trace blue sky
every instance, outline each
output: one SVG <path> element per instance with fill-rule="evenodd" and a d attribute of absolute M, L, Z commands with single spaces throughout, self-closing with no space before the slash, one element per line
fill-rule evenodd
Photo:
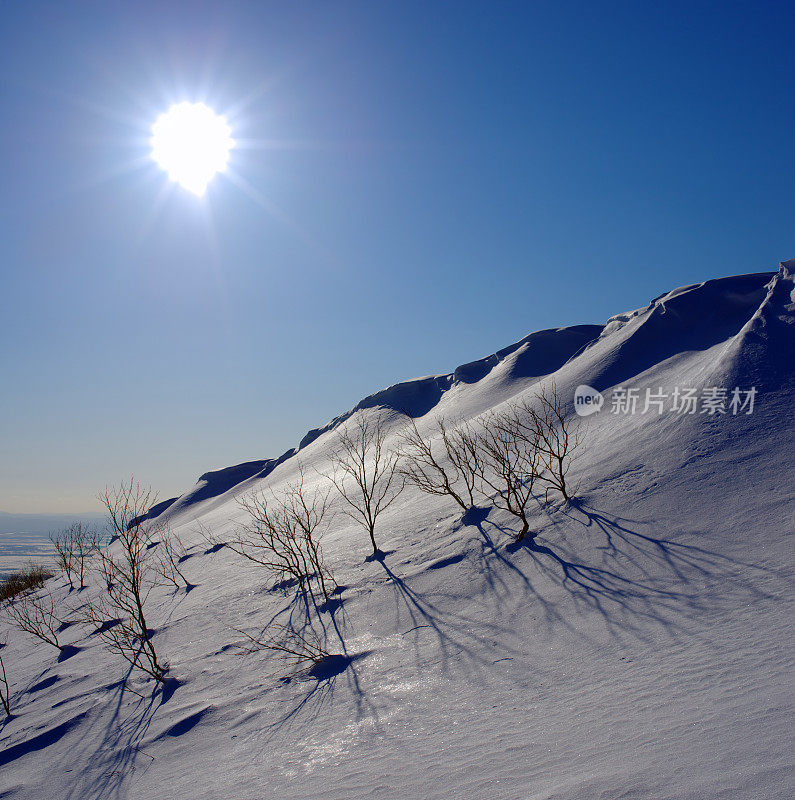
<path fill-rule="evenodd" d="M 542 328 L 603 320 L 676 286 L 728 274 L 772 269 L 793 254 L 795 8 L 791 3 L 427 2 L 299 3 L 6 3 L 0 35 L 0 139 L 4 160 L 0 208 L 0 509 L 13 512 L 82 511 L 96 508 L 95 491 L 132 473 L 167 496 L 182 492 L 205 470 L 280 454 L 313 428 L 381 387 L 416 375 L 445 372 Z M 227 117 L 240 144 L 229 162 L 235 181 L 219 175 L 202 200 L 172 186 L 148 157 L 148 130 L 158 114 L 180 100 L 203 100 Z"/>

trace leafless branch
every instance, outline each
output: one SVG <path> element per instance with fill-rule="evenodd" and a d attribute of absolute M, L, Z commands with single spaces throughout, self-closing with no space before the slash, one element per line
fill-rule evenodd
<path fill-rule="evenodd" d="M 160 539 L 153 562 L 153 568 L 163 581 L 173 585 L 177 590 L 181 588 L 189 589 L 192 585 L 187 579 L 181 570 L 180 565 L 186 555 L 186 549 L 179 536 L 172 531 L 169 526 L 165 526 L 158 531 Z"/>
<path fill-rule="evenodd" d="M 281 496 L 256 492 L 240 498 L 239 502 L 248 514 L 248 522 L 242 527 L 240 536 L 226 544 L 233 551 L 264 567 L 280 582 L 294 580 L 300 587 L 312 593 L 312 579 L 316 580 L 327 603 L 336 584 L 324 558 L 321 541 L 330 508 L 329 493 L 320 491 L 311 492 L 306 488 L 304 469 L 299 464 L 299 478 L 287 486 Z"/>
<path fill-rule="evenodd" d="M 265 638 L 261 636 L 254 636 L 242 630 L 234 629 L 249 641 L 250 645 L 242 650 L 249 653 L 265 650 L 269 650 L 277 653 L 293 664 L 300 665 L 307 663 L 315 665 L 320 663 L 330 655 L 324 644 L 320 635 L 311 626 L 300 631 L 292 627 L 271 622 L 269 629 L 273 633 Z"/>
<path fill-rule="evenodd" d="M 425 438 L 421 435 L 413 418 L 409 417 L 407 426 L 400 435 L 398 468 L 407 483 L 427 494 L 451 497 L 465 512 L 473 503 L 468 505 L 456 489 L 461 477 L 461 472 L 456 462 L 449 457 L 450 438 L 444 419 L 438 419 L 433 434 L 439 433 L 438 444 L 431 438 Z"/>
<path fill-rule="evenodd" d="M 7 716 L 11 717 L 10 691 L 10 687 L 2 654 L 0 652 L 0 702 Z M 0 650 L 6 646 L 7 641 L 4 639 L 0 641 Z"/>
<path fill-rule="evenodd" d="M 399 454 L 385 449 L 386 430 L 381 419 L 360 412 L 339 433 L 337 449 L 332 458 L 333 472 L 330 479 L 347 505 L 346 513 L 366 530 L 370 538 L 374 555 L 379 553 L 375 533 L 378 518 L 397 498 L 406 486 L 398 469 Z"/>
<path fill-rule="evenodd" d="M 148 596 L 155 583 L 150 563 L 150 546 L 157 528 L 156 524 L 145 518 L 148 511 L 156 502 L 156 495 L 131 478 L 128 483 L 121 483 L 118 488 L 106 489 L 99 498 L 107 510 L 113 543 L 101 551 L 99 570 L 106 590 L 102 596 L 88 603 L 86 614 L 87 620 L 96 625 L 100 634 L 113 651 L 125 658 L 133 666 L 163 683 L 168 667 L 159 661 L 146 620 L 145 609 Z"/>
<path fill-rule="evenodd" d="M 567 479 L 571 465 L 583 443 L 579 430 L 574 427 L 572 420 L 565 415 L 559 393 L 554 384 L 549 388 L 545 388 L 538 392 L 532 400 L 521 402 L 520 409 L 523 413 L 522 424 L 524 428 L 531 428 L 537 437 L 543 465 L 540 481 L 546 485 L 545 498 L 550 489 L 558 490 L 565 500 L 569 500 L 576 489 L 572 489 Z"/>
<path fill-rule="evenodd" d="M 216 551 L 228 545 L 227 540 L 220 537 L 207 526 L 202 523 L 197 523 L 199 536 L 206 545 L 209 551 Z"/>
<path fill-rule="evenodd" d="M 523 425 L 522 408 L 512 404 L 506 410 L 488 415 L 483 422 L 482 432 L 479 438 L 482 460 L 480 477 L 484 485 L 494 493 L 492 499 L 495 506 L 509 512 L 520 520 L 521 528 L 515 539 L 520 542 L 529 530 L 528 506 L 533 497 L 533 489 L 543 467 L 538 434 L 531 426 Z"/>
<path fill-rule="evenodd" d="M 466 492 L 465 501 L 469 508 L 476 506 L 476 494 L 482 494 L 481 481 L 483 454 L 478 430 L 469 423 L 462 422 L 450 429 L 444 428 L 442 432 L 442 440 L 444 444 L 447 457 L 456 469 L 463 488 Z"/>
<path fill-rule="evenodd" d="M 62 651 L 64 650 L 58 639 L 57 629 L 61 626 L 61 620 L 57 617 L 55 600 L 50 591 L 44 589 L 37 592 L 20 596 L 9 602 L 6 608 L 10 619 L 17 628 Z"/>
<path fill-rule="evenodd" d="M 95 530 L 83 522 L 76 522 L 49 537 L 56 551 L 58 565 L 64 572 L 69 582 L 70 588 L 74 588 L 73 577 L 79 579 L 79 589 L 85 588 L 85 577 L 89 560 L 98 550 L 101 544 L 100 539 Z"/>

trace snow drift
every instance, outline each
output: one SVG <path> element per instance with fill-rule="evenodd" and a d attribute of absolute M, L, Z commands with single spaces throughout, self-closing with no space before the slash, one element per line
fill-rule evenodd
<path fill-rule="evenodd" d="M 395 384 L 305 436 L 297 448 L 275 458 L 204 473 L 194 489 L 152 511 L 179 533 L 189 548 L 183 569 L 197 588 L 187 593 L 161 590 L 150 597 L 157 650 L 169 661 L 180 686 L 166 696 L 134 677 L 123 690 L 124 667 L 78 625 L 66 628 L 63 639 L 80 650 L 62 662 L 17 632 L 2 652 L 11 681 L 14 714 L 0 732 L 0 796 L 11 798 L 425 798 L 647 798 L 788 798 L 792 796 L 791 547 L 794 499 L 792 401 L 795 384 L 795 261 L 770 272 L 713 280 L 675 290 L 606 323 L 543 331 L 449 374 Z M 345 661 L 319 674 L 290 675 L 266 652 L 238 654 L 238 630 L 262 629 L 287 601 L 259 569 L 224 548 L 206 548 L 198 526 L 222 538 L 245 518 L 235 498 L 259 486 L 277 491 L 303 467 L 310 482 L 321 485 L 339 428 L 355 413 L 384 415 L 396 436 L 409 413 L 423 432 L 438 418 L 469 420 L 554 382 L 586 442 L 574 471 L 579 490 L 576 502 L 539 504 L 532 519 L 537 536 L 520 548 L 511 545 L 512 519 L 494 510 L 468 525 L 448 500 L 406 490 L 385 517 L 380 533 L 385 561 L 367 561 L 367 536 L 339 513 L 323 543 L 342 591 L 334 621 L 344 641 Z M 675 392 L 756 388 L 754 411 L 680 414 L 670 408 Z M 571 401 L 578 385 L 589 385 L 606 396 L 601 412 L 579 420 Z M 627 388 L 638 391 L 638 413 L 615 413 Z M 50 585 L 67 604 L 80 601 L 58 577 Z M 643 409 L 646 392 L 665 397 L 664 408 Z"/>

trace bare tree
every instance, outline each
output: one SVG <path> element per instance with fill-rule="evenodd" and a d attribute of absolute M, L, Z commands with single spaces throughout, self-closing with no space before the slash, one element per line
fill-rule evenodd
<path fill-rule="evenodd" d="M 336 584 L 324 558 L 320 541 L 330 508 L 329 492 L 311 492 L 306 489 L 303 469 L 299 464 L 299 479 L 288 485 L 281 496 L 256 492 L 241 498 L 239 502 L 248 514 L 250 520 L 242 528 L 240 538 L 226 543 L 229 548 L 270 571 L 277 581 L 294 580 L 302 590 L 307 590 L 313 597 L 311 581 L 316 580 L 327 603 Z"/>
<path fill-rule="evenodd" d="M 398 470 L 399 453 L 385 450 L 386 431 L 381 419 L 361 413 L 340 431 L 337 450 L 332 457 L 333 472 L 330 478 L 347 505 L 346 513 L 367 530 L 373 549 L 373 555 L 379 554 L 375 533 L 378 518 L 397 498 L 405 486 L 402 476 Z"/>
<path fill-rule="evenodd" d="M 98 553 L 102 545 L 102 538 L 95 529 L 78 522 L 73 531 L 73 547 L 79 583 L 79 589 L 85 589 L 85 580 L 90 560 Z"/>
<path fill-rule="evenodd" d="M 495 506 L 509 512 L 520 520 L 521 528 L 516 537 L 517 542 L 522 541 L 529 530 L 528 505 L 534 497 L 533 490 L 544 466 L 537 432 L 532 427 L 523 424 L 522 408 L 511 404 L 505 411 L 493 413 L 485 418 L 479 440 L 482 457 L 480 477 L 484 486 L 494 491 L 492 501 Z"/>
<path fill-rule="evenodd" d="M 11 717 L 10 692 L 10 687 L 2 654 L 0 652 L 0 702 L 7 716 Z M 0 642 L 0 649 L 4 648 L 8 642 L 3 638 Z"/>
<path fill-rule="evenodd" d="M 70 589 L 74 589 L 73 576 L 79 579 L 79 587 L 81 591 L 85 586 L 85 577 L 89 559 L 99 549 L 100 540 L 95 530 L 83 522 L 76 522 L 49 537 L 56 551 L 58 565 L 65 573 L 69 582 Z"/>
<path fill-rule="evenodd" d="M 582 443 L 579 431 L 573 428 L 571 419 L 565 415 L 559 393 L 554 384 L 549 388 L 544 388 L 535 395 L 535 402 L 522 402 L 521 409 L 524 413 L 523 427 L 532 429 L 537 437 L 544 468 L 540 480 L 546 484 L 545 498 L 550 489 L 558 490 L 566 501 L 570 500 L 573 491 L 567 479 L 570 467 L 575 456 Z"/>
<path fill-rule="evenodd" d="M 158 544 L 156 555 L 153 562 L 153 567 L 156 573 L 167 583 L 172 584 L 177 590 L 183 587 L 189 589 L 193 586 L 187 579 L 181 570 L 180 565 L 187 555 L 186 549 L 180 537 L 173 532 L 170 527 L 166 526 L 159 530 L 160 540 Z"/>
<path fill-rule="evenodd" d="M 16 627 L 63 652 L 64 648 L 60 643 L 58 637 L 58 630 L 62 621 L 57 617 L 55 600 L 49 590 L 42 590 L 37 592 L 17 597 L 7 605 L 7 612 L 11 621 Z"/>
<path fill-rule="evenodd" d="M 86 613 L 88 621 L 96 625 L 101 637 L 108 643 L 112 651 L 123 657 L 131 666 L 144 672 L 159 682 L 164 682 L 169 667 L 159 661 L 145 615 L 147 599 L 156 581 L 149 560 L 155 526 L 145 516 L 156 501 L 156 494 L 131 478 L 128 483 L 122 483 L 116 488 L 107 489 L 98 497 L 107 510 L 110 530 L 114 544 L 101 551 L 99 569 L 106 590 L 100 597 L 89 602 Z"/>
<path fill-rule="evenodd" d="M 69 529 L 64 529 L 56 533 L 50 535 L 50 540 L 56 552 L 56 561 L 57 565 L 65 574 L 68 580 L 70 589 L 74 589 L 73 578 L 73 572 L 75 567 L 74 560 L 74 556 L 71 545 L 71 540 L 69 534 Z"/>
<path fill-rule="evenodd" d="M 483 463 L 482 448 L 478 431 L 468 423 L 462 422 L 450 429 L 440 426 L 442 431 L 442 439 L 447 457 L 454 466 L 458 474 L 459 481 L 462 486 L 461 493 L 465 493 L 465 502 L 468 508 L 476 507 L 476 494 L 482 494 L 480 486 Z"/>
<path fill-rule="evenodd" d="M 306 560 L 312 574 L 308 577 L 315 577 L 320 586 L 324 599 L 328 602 L 331 594 L 336 588 L 336 583 L 324 557 L 320 542 L 324 523 L 330 520 L 330 490 L 316 491 L 310 494 L 304 487 L 305 476 L 303 468 L 299 463 L 299 480 L 287 486 L 283 499 L 283 506 L 287 513 L 287 518 L 294 527 L 306 553 Z"/>
<path fill-rule="evenodd" d="M 409 417 L 408 427 L 400 434 L 398 470 L 408 484 L 413 485 L 426 494 L 449 496 L 465 511 L 473 504 L 468 505 L 456 489 L 461 476 L 457 465 L 449 457 L 450 440 L 444 419 L 437 419 L 434 434 L 439 433 L 439 442 L 435 446 L 433 438 L 426 439 L 420 433 L 413 418 Z"/>

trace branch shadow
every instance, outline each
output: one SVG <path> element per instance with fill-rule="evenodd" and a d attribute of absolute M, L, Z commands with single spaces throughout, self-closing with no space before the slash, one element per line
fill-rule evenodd
<path fill-rule="evenodd" d="M 438 661 L 442 674 L 448 674 L 454 662 L 461 658 L 461 662 L 471 680 L 482 676 L 494 662 L 481 654 L 496 640 L 501 640 L 504 653 L 512 657 L 518 652 L 506 645 L 509 631 L 495 624 L 476 620 L 461 614 L 444 612 L 425 595 L 421 595 L 384 563 L 380 562 L 394 591 L 397 621 L 401 620 L 401 610 L 405 610 L 412 626 L 398 635 L 405 637 L 412 633 L 415 664 L 421 669 L 423 665 L 420 649 L 420 631 L 430 631 L 435 637 L 439 652 Z M 435 596 L 448 598 L 450 607 L 454 607 L 461 599 L 437 593 Z M 478 633 L 475 626 L 481 629 Z"/>
<path fill-rule="evenodd" d="M 533 555 L 535 568 L 550 582 L 562 588 L 576 604 L 587 606 L 601 615 L 608 629 L 615 635 L 630 632 L 644 640 L 651 640 L 654 633 L 641 623 L 652 621 L 674 636 L 690 620 L 715 610 L 717 602 L 727 602 L 727 585 L 735 591 L 735 598 L 770 597 L 754 583 L 753 573 L 770 572 L 765 568 L 734 559 L 724 553 L 641 530 L 646 523 L 608 514 L 584 500 L 572 500 L 558 507 L 539 504 L 550 523 L 544 532 L 504 546 L 505 553 L 529 552 Z M 589 562 L 575 554 L 567 536 L 579 529 L 578 542 L 584 530 L 597 531 L 602 537 L 602 542 L 588 542 L 596 556 Z M 567 624 L 552 602 L 533 591 L 544 606 L 550 621 Z M 505 561 L 483 528 L 481 532 L 490 552 Z M 500 532 L 510 536 L 510 532 L 489 521 Z M 551 531 L 557 535 L 557 544 L 550 543 Z"/>
<path fill-rule="evenodd" d="M 172 678 L 163 685 L 157 685 L 148 696 L 129 690 L 127 685 L 133 671 L 131 666 L 122 680 L 107 689 L 115 693 L 112 712 L 109 719 L 98 736 L 86 735 L 81 739 L 84 743 L 83 753 L 69 752 L 69 763 L 86 763 L 90 765 L 66 795 L 66 800 L 103 800 L 110 798 L 126 796 L 126 782 L 133 773 L 141 769 L 139 759 L 141 755 L 145 756 L 144 771 L 154 761 L 154 757 L 143 751 L 141 747 L 156 713 L 172 696 L 179 683 Z M 125 707 L 125 694 L 131 694 L 137 697 L 132 708 Z"/>
<path fill-rule="evenodd" d="M 312 589 L 311 581 L 307 584 L 288 584 L 296 589 L 288 599 L 287 604 L 275 612 L 260 628 L 260 637 L 264 636 L 274 623 L 281 625 L 287 633 L 293 632 L 302 635 L 308 631 L 320 630 L 326 646 L 331 652 L 328 656 L 304 669 L 298 669 L 295 665 L 291 674 L 277 679 L 283 685 L 310 686 L 299 697 L 288 700 L 292 705 L 265 728 L 268 741 L 294 724 L 308 726 L 319 715 L 322 708 L 333 700 L 338 681 L 345 680 L 356 706 L 355 718 L 371 717 L 377 721 L 377 713 L 362 689 L 356 663 L 370 655 L 370 651 L 351 652 L 346 642 L 345 631 L 347 616 L 341 596 L 346 587 L 336 586 L 329 600 L 320 600 L 317 591 Z M 256 650 L 246 650 L 250 654 Z"/>

